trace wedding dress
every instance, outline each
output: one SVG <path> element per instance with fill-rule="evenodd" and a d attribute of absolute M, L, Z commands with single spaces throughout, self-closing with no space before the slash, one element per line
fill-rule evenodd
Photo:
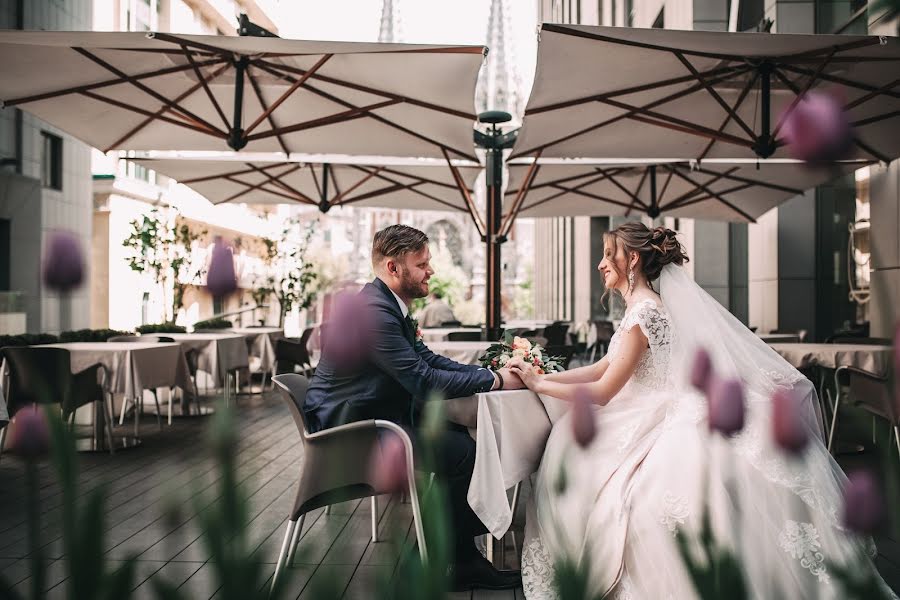
<path fill-rule="evenodd" d="M 611 361 L 619 350 L 621 334 L 639 326 L 649 343 L 632 377 L 607 405 L 594 408 L 597 436 L 585 450 L 572 440 L 570 414 L 554 422 L 527 507 L 522 573 L 525 596 L 532 600 L 554 598 L 553 563 L 565 557 L 587 570 L 591 596 L 623 600 L 689 600 L 697 597 L 676 545 L 675 534 L 679 527 L 696 539 L 705 504 L 717 540 L 739 554 L 752 599 L 840 598 L 843 590 L 830 574 L 829 564 L 844 564 L 864 550 L 873 556 L 874 544 L 861 542 L 841 526 L 842 487 L 847 480 L 822 443 L 821 418 L 813 385 L 701 289 L 680 266 L 668 265 L 660 277 L 662 305 L 648 298 L 630 305 L 608 347 Z M 743 431 L 729 440 L 708 431 L 706 399 L 688 384 L 689 365 L 698 346 L 709 351 L 717 375 L 741 378 L 744 388 L 746 412 Z M 780 386 L 803 396 L 804 421 L 811 439 L 802 457 L 787 456 L 771 439 L 771 394 Z"/>

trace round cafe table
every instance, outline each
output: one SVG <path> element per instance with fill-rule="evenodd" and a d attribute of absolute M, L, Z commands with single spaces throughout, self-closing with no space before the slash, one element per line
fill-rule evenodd
<path fill-rule="evenodd" d="M 479 359 L 494 342 L 440 342 L 430 343 L 424 342 L 433 353 L 439 354 L 457 362 L 462 364 L 479 365 Z"/>

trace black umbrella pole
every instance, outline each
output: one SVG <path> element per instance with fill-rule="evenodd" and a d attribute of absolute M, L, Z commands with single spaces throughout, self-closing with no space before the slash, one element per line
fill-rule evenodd
<path fill-rule="evenodd" d="M 502 315 L 501 288 L 502 270 L 500 233 L 502 218 L 502 171 L 503 165 L 502 148 L 496 147 L 488 150 L 487 155 L 488 168 L 487 179 L 487 211 L 486 260 L 487 285 L 486 290 L 486 334 L 488 340 L 499 340 L 502 333 Z"/>

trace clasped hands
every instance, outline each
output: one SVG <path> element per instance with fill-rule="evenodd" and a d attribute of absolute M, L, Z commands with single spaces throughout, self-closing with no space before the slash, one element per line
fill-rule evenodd
<path fill-rule="evenodd" d="M 532 364 L 519 357 L 512 357 L 503 367 L 507 370 L 526 387 L 534 392 L 538 392 L 538 388 L 544 376 L 539 374 Z"/>

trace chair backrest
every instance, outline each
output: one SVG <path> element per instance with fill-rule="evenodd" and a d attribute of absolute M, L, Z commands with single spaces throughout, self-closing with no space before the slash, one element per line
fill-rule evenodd
<path fill-rule="evenodd" d="M 164 336 L 155 336 L 156 338 L 156 342 L 161 343 L 174 343 L 175 339 L 170 337 Z"/>
<path fill-rule="evenodd" d="M 562 346 L 550 346 L 546 347 L 546 355 L 553 356 L 558 356 L 562 357 L 562 364 L 563 368 L 568 369 L 572 358 L 576 350 L 576 347 L 572 345 L 566 345 Z"/>
<path fill-rule="evenodd" d="M 481 341 L 481 332 L 476 332 L 458 331 L 456 332 L 451 332 L 447 334 L 447 340 L 452 342 L 455 341 Z"/>
<path fill-rule="evenodd" d="M 893 345 L 893 340 L 886 338 L 854 337 L 832 336 L 827 343 L 844 344 L 875 345 L 882 345 L 889 346 Z"/>
<path fill-rule="evenodd" d="M 277 361 L 285 361 L 302 366 L 310 364 L 311 360 L 307 347 L 300 341 L 288 338 L 281 338 L 276 341 L 275 356 Z"/>
<path fill-rule="evenodd" d="M 455 320 L 448 320 L 450 321 L 445 321 L 441 323 L 441 327 L 458 327 L 462 325 L 461 321 Z"/>
<path fill-rule="evenodd" d="M 886 419 L 894 426 L 900 425 L 900 397 L 895 397 L 889 379 L 851 367 L 849 371 L 849 389 L 851 401 L 861 406 L 865 409 Z"/>
<path fill-rule="evenodd" d="M 300 338 L 300 342 L 304 348 L 308 348 L 308 344 L 311 337 L 315 329 L 314 327 L 307 327 L 302 333 Z"/>
<path fill-rule="evenodd" d="M 8 411 L 10 418 L 20 409 L 30 404 L 59 404 L 67 407 L 71 386 L 72 376 L 69 350 L 61 348 L 29 347 L 7 347 L 2 349 L 2 355 L 6 359 L 9 370 Z"/>
<path fill-rule="evenodd" d="M 139 336 L 135 335 L 122 335 L 120 336 L 114 336 L 107 339 L 106 341 L 115 343 L 122 342 L 135 342 L 152 343 L 158 341 L 158 336 L 152 335 Z"/>
<path fill-rule="evenodd" d="M 565 323 L 556 322 L 544 328 L 543 336 L 547 338 L 548 342 L 548 345 L 559 346 L 565 345 L 566 335 L 570 326 Z"/>
<path fill-rule="evenodd" d="M 304 415 L 303 408 L 309 384 L 309 380 L 303 375 L 291 373 L 274 376 L 272 380 L 278 387 L 281 392 L 282 397 L 287 405 L 304 442 L 309 435 L 309 431 Z"/>
<path fill-rule="evenodd" d="M 599 320 L 594 323 L 597 329 L 597 341 L 601 343 L 608 344 L 615 332 L 615 327 L 611 321 L 603 320 Z"/>

